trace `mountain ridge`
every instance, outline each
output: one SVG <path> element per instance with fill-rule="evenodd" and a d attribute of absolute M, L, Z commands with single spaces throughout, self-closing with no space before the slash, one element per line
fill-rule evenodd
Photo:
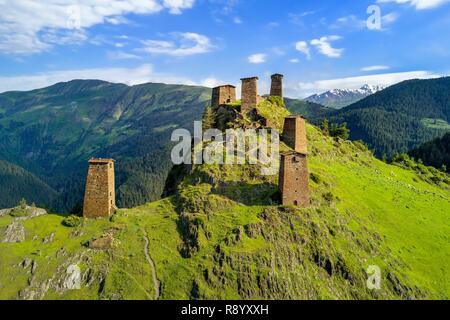
<path fill-rule="evenodd" d="M 406 153 L 423 143 L 444 135 L 450 128 L 448 124 L 450 120 L 450 76 L 436 79 L 418 80 L 408 80 L 389 87 L 342 109 L 330 113 L 329 117 L 332 122 L 341 123 L 346 122 L 350 131 L 351 140 L 363 140 L 374 150 L 379 157 L 385 156 L 391 157 L 396 153 Z M 434 120 L 444 125 L 438 126 L 434 125 Z M 317 123 L 321 119 L 316 119 Z"/>
<path fill-rule="evenodd" d="M 365 84 L 361 88 L 357 89 L 333 89 L 320 94 L 315 94 L 308 97 L 303 100 L 323 105 L 324 106 L 335 109 L 340 109 L 352 104 L 366 97 L 382 90 L 387 87 L 377 85 L 373 85 Z"/>

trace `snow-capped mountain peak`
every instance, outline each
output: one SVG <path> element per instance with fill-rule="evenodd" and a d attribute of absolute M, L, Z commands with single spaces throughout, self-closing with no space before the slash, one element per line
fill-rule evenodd
<path fill-rule="evenodd" d="M 374 85 L 365 84 L 361 88 L 357 89 L 336 89 L 330 90 L 321 94 L 316 94 L 309 97 L 304 100 L 316 103 L 321 104 L 328 107 L 339 109 L 349 105 L 362 99 L 379 91 L 383 90 L 385 87 L 378 85 Z"/>

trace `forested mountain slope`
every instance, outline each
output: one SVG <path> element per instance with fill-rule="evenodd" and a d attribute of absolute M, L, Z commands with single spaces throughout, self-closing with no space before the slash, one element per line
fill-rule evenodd
<path fill-rule="evenodd" d="M 116 84 L 95 80 L 76 80 L 65 83 L 60 83 L 46 88 L 25 92 L 9 92 L 0 94 L 0 159 L 16 164 L 37 176 L 52 188 L 58 191 L 58 196 L 54 201 L 45 203 L 59 210 L 67 211 L 80 202 L 87 168 L 87 160 L 92 157 L 111 157 L 118 160 L 118 203 L 125 208 L 160 198 L 163 190 L 166 176 L 171 167 L 168 156 L 170 136 L 173 129 L 181 127 L 191 128 L 194 120 L 200 118 L 204 108 L 210 98 L 210 88 L 149 83 L 130 87 L 122 84 Z M 30 194 L 25 193 L 21 195 L 31 201 Z M 7 188 L 6 181 L 0 181 L 1 186 Z"/>
<path fill-rule="evenodd" d="M 450 130 L 450 77 L 427 80 L 409 80 L 387 88 L 370 96 L 331 115 L 332 122 L 347 122 L 353 140 L 364 140 L 379 156 L 384 155 L 391 156 L 395 153 L 407 152 L 425 142 L 441 136 Z"/>

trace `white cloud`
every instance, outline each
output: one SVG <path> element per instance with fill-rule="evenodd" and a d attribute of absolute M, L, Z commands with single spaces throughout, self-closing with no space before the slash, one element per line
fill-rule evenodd
<path fill-rule="evenodd" d="M 319 39 L 315 39 L 311 40 L 310 44 L 316 47 L 319 52 L 324 55 L 331 58 L 337 58 L 341 57 L 342 53 L 343 53 L 344 49 L 340 49 L 334 48 L 331 46 L 330 42 L 336 41 L 341 39 L 341 37 L 339 36 L 334 35 L 330 36 L 326 36 L 322 37 Z"/>
<path fill-rule="evenodd" d="M 349 16 L 344 16 L 337 19 L 335 23 L 330 26 L 333 29 L 344 28 L 349 28 L 362 29 L 366 28 L 367 22 L 366 24 L 366 20 L 358 18 L 357 16 L 353 15 L 347 15 Z"/>
<path fill-rule="evenodd" d="M 450 0 L 379 0 L 376 2 L 381 3 L 385 3 L 394 2 L 398 4 L 409 4 L 413 6 L 418 10 L 430 9 L 435 8 L 450 2 Z"/>
<path fill-rule="evenodd" d="M 239 17 L 234 17 L 233 20 L 234 23 L 237 24 L 242 24 L 243 22 L 241 18 Z"/>
<path fill-rule="evenodd" d="M 258 54 L 254 54 L 248 57 L 248 61 L 253 64 L 260 64 L 266 62 L 267 56 L 266 54 L 260 53 L 256 53 Z"/>
<path fill-rule="evenodd" d="M 271 29 L 274 28 L 278 28 L 280 25 L 280 23 L 273 21 L 275 22 L 271 22 L 267 24 L 267 27 Z"/>
<path fill-rule="evenodd" d="M 412 72 L 391 73 L 342 78 L 326 80 L 322 80 L 311 82 L 301 82 L 294 85 L 288 85 L 289 93 L 294 97 L 305 97 L 317 93 L 322 93 L 322 92 L 338 88 L 357 89 L 364 85 L 363 84 L 389 86 L 410 79 L 423 79 L 436 78 L 442 76 L 428 71 L 410 71 Z"/>
<path fill-rule="evenodd" d="M 395 12 L 392 12 L 387 14 L 383 16 L 382 17 L 382 24 L 383 26 L 391 24 L 395 22 L 399 18 L 399 14 Z"/>
<path fill-rule="evenodd" d="M 296 43 L 296 50 L 305 54 L 308 59 L 311 59 L 310 49 L 308 43 L 305 41 L 300 41 Z"/>
<path fill-rule="evenodd" d="M 162 5 L 170 10 L 168 11 L 172 14 L 181 14 L 183 9 L 188 9 L 192 8 L 195 2 L 195 0 L 164 0 Z"/>
<path fill-rule="evenodd" d="M 143 58 L 137 55 L 121 51 L 111 51 L 107 53 L 107 55 L 108 59 L 113 60 L 126 60 L 141 59 Z"/>
<path fill-rule="evenodd" d="M 218 79 L 214 77 L 209 77 L 200 82 L 200 86 L 201 85 L 205 87 L 213 88 L 221 85 L 225 83 L 225 82 Z"/>
<path fill-rule="evenodd" d="M 0 0 L 0 52 L 6 54 L 29 54 L 41 52 L 49 49 L 56 44 L 67 44 L 66 39 L 58 40 L 56 36 L 72 33 L 78 36 L 77 41 L 82 41 L 86 38 L 78 37 L 82 34 L 86 35 L 85 30 L 95 25 L 107 23 L 116 24 L 127 22 L 125 15 L 130 14 L 153 14 L 166 9 L 173 14 L 179 14 L 184 9 L 191 8 L 196 0 L 52 0 L 44 1 L 22 0 Z M 49 36 L 54 41 L 49 41 Z"/>
<path fill-rule="evenodd" d="M 361 68 L 361 71 L 365 72 L 378 71 L 385 70 L 389 70 L 390 68 L 389 66 L 379 65 L 374 65 L 372 66 L 368 66 Z"/>
<path fill-rule="evenodd" d="M 172 33 L 169 35 L 171 39 L 167 40 L 146 40 L 140 42 L 145 46 L 139 50 L 142 51 L 153 54 L 160 54 L 178 57 L 194 55 L 210 52 L 214 47 L 208 37 L 195 33 L 188 32 L 184 33 Z"/>
<path fill-rule="evenodd" d="M 299 59 L 295 58 L 289 60 L 290 63 L 295 63 L 293 64 L 298 63 L 300 62 Z"/>
<path fill-rule="evenodd" d="M 74 70 L 62 70 L 39 73 L 27 75 L 9 76 L 0 76 L 0 92 L 16 90 L 31 90 L 52 85 L 59 82 L 69 81 L 75 79 L 95 79 L 118 83 L 123 83 L 129 85 L 133 85 L 151 82 L 173 84 L 195 85 L 214 86 L 218 84 L 224 83 L 212 77 L 196 81 L 186 77 L 170 74 L 155 71 L 151 64 L 144 64 L 134 68 L 97 68 Z"/>
<path fill-rule="evenodd" d="M 350 30 L 348 29 L 362 30 L 367 28 L 367 19 L 360 18 L 354 15 L 348 15 L 339 18 L 332 24 L 330 26 L 331 29 L 341 29 Z M 371 29 L 372 30 L 380 31 L 384 31 L 388 30 L 388 26 L 394 23 L 399 18 L 399 14 L 396 12 L 391 12 L 381 17 L 381 26 L 383 27 Z"/>
<path fill-rule="evenodd" d="M 285 50 L 279 47 L 273 47 L 271 50 L 274 54 L 278 56 L 282 56 L 286 55 L 286 54 Z"/>

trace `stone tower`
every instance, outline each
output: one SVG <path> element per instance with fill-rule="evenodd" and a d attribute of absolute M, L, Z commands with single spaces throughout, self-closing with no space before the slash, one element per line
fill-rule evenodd
<path fill-rule="evenodd" d="M 283 78 L 284 76 L 280 74 L 275 74 L 271 76 L 271 87 L 270 96 L 277 96 L 283 98 Z"/>
<path fill-rule="evenodd" d="M 258 77 L 252 77 L 250 78 L 245 78 L 241 79 L 242 83 L 241 100 L 241 111 L 242 113 L 246 113 L 250 111 L 257 106 L 257 105 L 259 101 L 257 90 L 257 85 Z"/>
<path fill-rule="evenodd" d="M 283 133 L 281 138 L 284 142 L 298 153 L 307 154 L 307 144 L 306 127 L 306 123 L 304 118 L 300 116 L 293 116 L 285 118 Z"/>
<path fill-rule="evenodd" d="M 295 152 L 290 152 L 281 155 L 279 182 L 279 188 L 281 196 L 281 201 L 282 205 L 293 205 L 303 207 L 308 207 L 310 202 L 309 179 L 309 173 L 307 163 L 307 155 Z"/>
<path fill-rule="evenodd" d="M 83 211 L 83 216 L 87 218 L 91 218 L 106 217 L 113 213 L 116 208 L 115 203 L 115 187 L 114 164 L 114 159 L 91 159 L 89 162 L 89 166 L 86 184 Z"/>
<path fill-rule="evenodd" d="M 236 87 L 232 85 L 225 85 L 213 88 L 212 94 L 211 107 L 216 108 L 222 105 L 235 102 L 236 100 Z"/>

